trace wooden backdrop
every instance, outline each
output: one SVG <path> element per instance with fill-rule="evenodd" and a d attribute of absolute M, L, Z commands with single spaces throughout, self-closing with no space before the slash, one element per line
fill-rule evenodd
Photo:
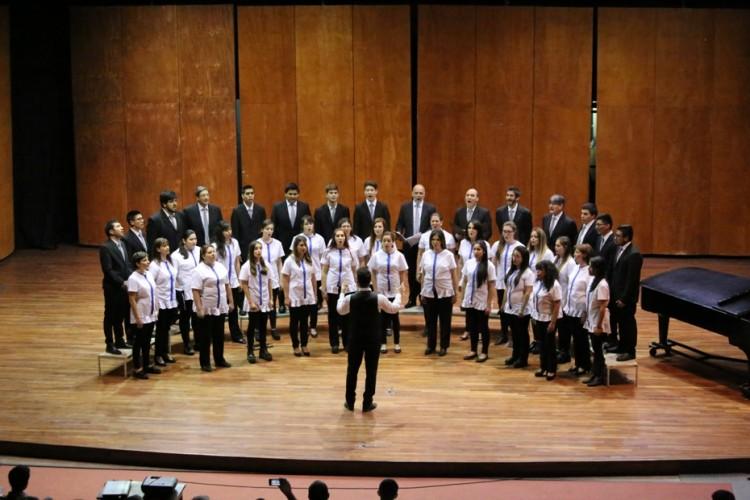
<path fill-rule="evenodd" d="M 104 239 L 103 229 L 106 219 L 116 217 L 125 224 L 124 215 L 129 209 L 139 209 L 147 216 L 159 208 L 158 193 L 166 188 L 176 190 L 183 206 L 193 202 L 195 185 L 204 184 L 211 190 L 212 202 L 220 205 L 226 214 L 235 201 L 237 193 L 233 21 L 230 6 L 161 6 L 157 7 L 82 7 L 72 9 L 72 58 L 78 198 L 79 238 L 82 244 L 96 244 Z"/>
<path fill-rule="evenodd" d="M 3 215 L 3 222 L 0 226 L 0 260 L 11 254 L 15 248 L 14 229 L 13 181 L 11 107 L 10 47 L 9 42 L 9 10 L 7 6 L 0 6 L 0 211 Z"/>
<path fill-rule="evenodd" d="M 749 11 L 673 9 L 601 9 L 599 15 L 599 85 L 597 195 L 600 208 L 613 212 L 616 223 L 629 222 L 635 226 L 637 240 L 643 251 L 670 254 L 748 255 L 750 251 L 750 232 L 747 221 L 750 216 L 748 162 L 750 155 L 750 17 Z"/>

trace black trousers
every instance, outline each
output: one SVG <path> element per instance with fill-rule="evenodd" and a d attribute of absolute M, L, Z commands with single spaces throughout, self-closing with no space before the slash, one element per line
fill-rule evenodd
<path fill-rule="evenodd" d="M 197 330 L 196 338 L 200 348 L 200 362 L 201 366 L 210 366 L 211 352 L 213 346 L 213 358 L 215 363 L 220 363 L 224 361 L 224 322 L 226 314 L 221 315 L 206 315 L 202 318 L 197 318 Z"/>
<path fill-rule="evenodd" d="M 347 370 L 345 400 L 352 407 L 356 399 L 356 390 L 358 374 L 359 369 L 364 357 L 366 374 L 365 387 L 363 401 L 365 407 L 372 403 L 376 388 L 376 383 L 378 363 L 380 353 L 378 344 L 374 343 L 367 345 L 362 345 L 354 343 L 348 347 Z"/>
<path fill-rule="evenodd" d="M 508 314 L 504 312 L 502 306 L 505 293 L 505 289 L 498 289 L 496 290 L 499 307 L 498 313 L 500 318 L 500 336 L 503 338 L 508 338 L 508 335 L 510 327 L 510 319 Z"/>
<path fill-rule="evenodd" d="M 129 307 L 128 293 L 125 289 L 109 287 L 104 287 L 104 309 L 103 328 L 106 344 L 111 345 L 124 342 L 125 336 L 125 330 L 123 325 L 128 325 Z"/>
<path fill-rule="evenodd" d="M 247 340 L 247 350 L 248 354 L 253 353 L 254 349 L 255 336 L 254 332 L 257 330 L 259 337 L 259 345 L 261 353 L 267 351 L 267 330 L 266 325 L 269 313 L 268 312 L 254 311 L 248 311 L 248 325 L 246 334 Z"/>
<path fill-rule="evenodd" d="M 532 321 L 533 328 L 535 333 L 534 337 L 537 338 L 540 348 L 540 366 L 541 370 L 552 373 L 556 373 L 557 369 L 557 353 L 555 337 L 555 331 L 547 332 L 550 322 Z"/>
<path fill-rule="evenodd" d="M 422 300 L 424 308 L 427 325 L 427 345 L 428 349 L 435 349 L 437 344 L 437 338 L 438 322 L 440 329 L 440 349 L 447 349 L 450 345 L 450 337 L 453 300 L 453 296 L 442 298 L 430 298 L 422 296 Z"/>
<path fill-rule="evenodd" d="M 308 326 L 308 322 L 311 312 L 316 306 L 314 305 L 303 305 L 305 306 L 293 307 L 289 307 L 290 317 L 289 331 L 293 347 L 296 349 L 301 346 L 306 347 L 308 343 L 308 337 L 309 331 Z"/>
<path fill-rule="evenodd" d="M 190 344 L 190 335 L 189 335 L 191 324 L 192 323 L 194 334 L 194 338 L 197 339 L 196 330 L 197 317 L 193 311 L 193 300 L 186 300 L 181 292 L 177 294 L 179 314 L 179 328 L 184 347 L 187 348 Z M 196 349 L 198 347 L 196 341 Z"/>
<path fill-rule="evenodd" d="M 150 345 L 155 323 L 151 322 L 145 324 L 140 328 L 133 324 L 134 341 L 133 350 L 133 364 L 135 369 L 139 371 L 142 367 L 145 370 L 149 368 L 149 359 Z"/>
<path fill-rule="evenodd" d="M 596 335 L 588 331 L 590 337 L 593 350 L 593 358 L 592 375 L 603 379 L 605 370 L 605 359 L 603 351 L 603 344 L 605 337 L 604 335 Z"/>
<path fill-rule="evenodd" d="M 349 340 L 349 321 L 345 318 L 341 317 L 336 310 L 336 305 L 340 294 L 327 293 L 328 309 L 327 313 L 328 321 L 329 341 L 330 347 L 335 347 L 339 345 L 338 333 L 339 327 L 342 331 L 342 335 L 344 348 L 346 348 Z"/>
<path fill-rule="evenodd" d="M 589 335 L 584 328 L 580 318 L 570 318 L 574 320 L 571 324 L 573 335 L 574 358 L 575 366 L 583 369 L 587 371 L 591 369 L 591 359 L 589 339 Z"/>
<path fill-rule="evenodd" d="M 237 340 L 242 338 L 242 332 L 239 323 L 239 309 L 244 301 L 243 293 L 241 287 L 231 288 L 233 299 L 235 306 L 228 314 L 228 321 L 231 338 Z"/>
<path fill-rule="evenodd" d="M 421 285 L 416 278 L 417 264 L 418 246 L 416 244 L 407 248 L 403 251 L 408 267 L 409 296 L 408 303 L 415 303 L 421 291 Z"/>
<path fill-rule="evenodd" d="M 637 343 L 637 325 L 635 317 L 635 304 L 620 308 L 615 305 L 611 310 L 611 321 L 613 330 L 617 329 L 619 336 L 619 352 L 635 355 L 635 351 Z"/>
<path fill-rule="evenodd" d="M 393 344 L 400 344 L 400 319 L 398 313 L 390 314 L 384 311 L 380 311 L 381 321 L 381 344 L 387 344 L 387 329 L 388 327 L 392 328 L 393 334 Z M 394 298 L 387 299 L 392 302 L 396 299 Z"/>
<path fill-rule="evenodd" d="M 279 300 L 279 296 L 281 292 L 281 288 L 275 288 L 272 290 L 271 305 L 271 310 L 269 314 L 270 325 L 272 330 L 276 330 L 277 322 L 277 301 Z M 281 299 L 283 304 L 283 294 Z"/>
<path fill-rule="evenodd" d="M 469 324 L 469 328 L 471 347 L 471 352 L 477 352 L 478 345 L 480 334 L 482 339 L 482 353 L 487 355 L 490 341 L 489 336 L 488 316 L 484 311 L 471 308 L 466 308 L 466 316 Z"/>
<path fill-rule="evenodd" d="M 311 310 L 310 316 L 309 323 L 311 329 L 313 328 L 317 329 L 318 319 L 318 312 L 321 307 L 323 302 L 322 293 L 320 289 L 321 285 L 321 281 L 317 281 L 317 301 L 315 305 Z"/>
<path fill-rule="evenodd" d="M 173 308 L 171 309 L 160 309 L 158 319 L 156 325 L 156 331 L 155 354 L 157 356 L 166 357 L 169 353 L 169 334 L 170 328 L 178 314 L 178 308 Z"/>
<path fill-rule="evenodd" d="M 571 342 L 576 323 L 580 323 L 580 318 L 572 317 L 573 316 L 563 315 L 563 317 L 558 320 L 558 348 L 561 353 L 570 354 Z"/>
<path fill-rule="evenodd" d="M 510 327 L 512 334 L 513 345 L 512 350 L 512 358 L 522 363 L 527 364 L 528 362 L 529 350 L 529 327 L 530 315 L 520 316 L 509 314 L 510 322 Z"/>

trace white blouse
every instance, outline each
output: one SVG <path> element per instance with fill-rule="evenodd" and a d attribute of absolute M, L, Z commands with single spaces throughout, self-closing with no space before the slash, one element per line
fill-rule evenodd
<path fill-rule="evenodd" d="M 458 250 L 458 256 L 461 260 L 462 265 L 469 261 L 474 259 L 473 252 L 473 243 L 466 239 L 462 239 L 459 245 Z"/>
<path fill-rule="evenodd" d="M 400 274 L 398 273 L 408 270 L 408 265 L 403 254 L 394 248 L 393 253 L 388 253 L 382 249 L 373 254 L 368 263 L 368 267 L 372 273 L 376 273 L 375 291 L 389 298 L 392 298 L 398 295 L 401 285 Z"/>
<path fill-rule="evenodd" d="M 562 289 L 558 280 L 555 280 L 551 289 L 547 290 L 542 281 L 537 280 L 534 284 L 530 300 L 531 304 L 531 315 L 532 319 L 542 322 L 550 322 L 552 319 L 552 314 L 555 301 L 562 301 Z M 559 308 L 557 318 L 561 317 L 563 312 Z"/>
<path fill-rule="evenodd" d="M 156 285 L 158 305 L 159 309 L 172 309 L 178 307 L 176 282 L 177 280 L 177 270 L 173 264 L 167 260 L 162 261 L 154 260 L 150 262 L 149 271 Z"/>
<path fill-rule="evenodd" d="M 293 248 L 294 240 L 299 236 L 304 236 L 307 242 L 307 247 L 315 268 L 316 274 L 319 280 L 321 274 L 321 259 L 326 250 L 326 244 L 324 238 L 320 235 L 316 233 L 310 236 L 301 233 L 293 238 L 289 249 L 293 254 L 294 250 Z"/>
<path fill-rule="evenodd" d="M 240 254 L 240 247 L 238 242 L 235 238 L 231 238 L 231 242 L 229 244 L 225 244 L 225 251 L 226 255 L 224 257 L 217 251 L 216 253 L 217 261 L 221 262 L 227 270 L 228 274 L 228 280 L 231 288 L 235 288 L 239 287 L 239 279 L 235 265 L 236 260 Z M 212 245 L 216 250 L 217 246 L 216 243 L 212 243 Z"/>
<path fill-rule="evenodd" d="M 569 282 L 569 275 L 572 269 L 578 267 L 573 258 L 569 257 L 559 268 L 555 262 L 558 272 L 558 279 L 560 283 L 562 294 L 561 311 L 563 310 L 566 304 L 567 297 L 567 293 Z"/>
<path fill-rule="evenodd" d="M 256 264 L 256 276 L 252 275 L 250 267 L 250 261 L 248 260 L 241 266 L 239 278 L 240 282 L 247 282 L 249 292 L 254 302 L 259 308 L 261 312 L 269 312 L 271 309 L 271 287 L 270 268 L 266 274 L 261 273 L 261 266 Z M 244 301 L 243 310 L 250 311 L 250 303 L 245 295 Z"/>
<path fill-rule="evenodd" d="M 430 229 L 422 234 L 419 241 L 418 248 L 419 248 L 425 251 L 430 248 L 430 244 L 429 240 L 432 230 Z M 446 245 L 446 249 L 450 250 L 454 250 L 456 248 L 456 244 L 454 236 L 446 230 L 442 230 L 443 234 L 445 238 Z"/>
<path fill-rule="evenodd" d="M 523 244 L 517 241 L 509 245 L 505 245 L 503 240 L 500 240 L 493 244 L 490 250 L 490 255 L 496 267 L 496 272 L 497 278 L 495 288 L 499 290 L 504 290 L 506 285 L 505 282 L 505 278 L 512 266 L 512 254 L 516 247 L 523 246 Z M 497 256 L 498 248 L 501 241 L 503 241 L 504 246 L 499 256 Z"/>
<path fill-rule="evenodd" d="M 453 270 L 457 268 L 455 258 L 452 252 L 448 250 L 442 250 L 437 256 L 432 249 L 428 249 L 424 253 L 420 264 L 423 277 L 421 296 L 428 298 L 434 298 L 434 290 L 437 291 L 437 298 L 443 298 L 455 296 L 455 291 L 453 287 L 452 274 Z"/>
<path fill-rule="evenodd" d="M 314 305 L 317 301 L 317 293 L 315 285 L 316 277 L 314 265 L 303 260 L 299 261 L 291 254 L 285 261 L 282 270 L 282 275 L 287 276 L 289 280 L 289 285 L 288 296 L 291 307 L 300 307 L 306 305 Z"/>
<path fill-rule="evenodd" d="M 364 244 L 361 238 L 355 235 L 349 236 L 348 243 L 349 247 L 353 255 L 359 258 L 363 255 L 362 253 Z"/>
<path fill-rule="evenodd" d="M 605 334 L 611 332 L 609 311 L 605 304 L 603 308 L 599 306 L 598 301 L 605 300 L 609 301 L 610 297 L 610 289 L 606 279 L 602 279 L 593 291 L 588 290 L 593 280 L 593 276 L 589 276 L 587 291 L 587 310 L 585 324 L 585 329 L 590 332 L 594 332 L 596 326 L 602 314 L 605 314 L 602 323 L 602 329 Z"/>
<path fill-rule="evenodd" d="M 589 278 L 588 265 L 581 266 L 577 265 L 569 269 L 569 273 L 567 277 L 568 285 L 565 293 L 564 306 L 563 311 L 565 315 L 578 318 L 583 318 L 586 313 L 586 295 L 589 282 Z"/>
<path fill-rule="evenodd" d="M 533 251 L 529 250 L 530 255 L 529 266 L 532 270 L 535 269 L 535 265 L 539 262 L 543 261 L 547 261 L 554 262 L 554 254 L 550 249 L 545 247 L 541 260 L 537 260 L 537 253 Z"/>
<path fill-rule="evenodd" d="M 200 262 L 200 250 L 196 245 L 192 251 L 188 251 L 188 255 L 185 259 L 177 249 L 171 254 L 172 260 L 177 270 L 177 290 L 183 292 L 183 296 L 186 301 L 193 301 L 191 285 L 193 272 Z"/>
<path fill-rule="evenodd" d="M 464 263 L 462 270 L 462 280 L 466 279 L 466 286 L 462 303 L 462 307 L 466 308 L 470 308 L 483 311 L 487 309 L 489 304 L 489 282 L 496 281 L 496 272 L 494 264 L 488 260 L 487 269 L 487 277 L 485 281 L 481 286 L 477 287 L 477 278 L 476 273 L 479 263 L 474 257 Z"/>
<path fill-rule="evenodd" d="M 202 301 L 203 309 L 202 314 L 216 316 L 228 313 L 228 306 L 226 290 L 226 285 L 228 282 L 228 272 L 221 262 L 216 261 L 213 266 L 208 266 L 205 262 L 201 262 L 194 270 L 192 280 L 192 290 L 199 291 Z M 194 311 L 198 312 L 197 305 L 194 301 L 193 306 Z"/>
<path fill-rule="evenodd" d="M 144 324 L 152 323 L 157 321 L 159 309 L 156 294 L 156 284 L 150 273 L 141 274 L 140 272 L 134 271 L 127 280 L 128 293 L 136 293 L 136 307 Z M 130 322 L 136 325 L 136 317 L 132 309 L 130 312 Z"/>
<path fill-rule="evenodd" d="M 382 241 L 377 239 L 374 241 L 375 245 L 375 249 L 371 252 L 372 243 L 370 235 L 364 240 L 359 256 L 367 261 L 373 255 L 382 249 Z"/>
<path fill-rule="evenodd" d="M 273 237 L 268 243 L 261 239 L 259 240 L 262 244 L 262 254 L 266 264 L 269 269 L 272 287 L 273 289 L 277 289 L 280 285 L 278 271 L 278 261 L 284 257 L 284 252 L 282 243 Z"/>
<path fill-rule="evenodd" d="M 326 278 L 326 293 L 339 294 L 346 285 L 351 292 L 355 289 L 354 271 L 358 265 L 358 261 L 352 249 L 340 248 L 333 248 L 328 248 L 324 254 L 321 263 L 324 267 L 328 265 L 328 270 Z"/>
<path fill-rule="evenodd" d="M 530 314 L 531 300 L 527 302 L 526 307 L 522 310 L 522 302 L 526 287 L 533 287 L 535 279 L 535 274 L 529 267 L 522 272 L 518 285 L 515 281 L 518 271 L 514 271 L 509 275 L 507 280 L 508 292 L 506 292 L 504 309 L 503 312 L 517 316 L 525 316 Z"/>

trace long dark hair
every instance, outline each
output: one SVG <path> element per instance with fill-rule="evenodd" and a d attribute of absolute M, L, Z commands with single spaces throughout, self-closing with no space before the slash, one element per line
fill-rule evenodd
<path fill-rule="evenodd" d="M 301 259 L 298 254 L 298 247 L 299 243 L 303 243 L 307 246 L 307 237 L 299 235 L 294 238 L 292 246 L 292 254 L 289 256 L 293 256 L 295 260 L 299 263 L 303 260 L 311 265 L 312 261 L 309 250 L 305 253 L 303 258 Z"/>
<path fill-rule="evenodd" d="M 591 283 L 589 291 L 593 291 L 604 278 L 606 270 L 606 262 L 604 258 L 600 256 L 596 256 L 591 258 L 589 262 L 589 267 L 590 273 L 594 278 Z"/>
<path fill-rule="evenodd" d="M 183 259 L 188 259 L 189 253 L 185 246 L 185 241 L 191 236 L 196 234 L 194 230 L 188 228 L 184 233 L 182 238 L 180 242 L 179 252 Z"/>
<path fill-rule="evenodd" d="M 226 258 L 226 249 L 227 241 L 223 233 L 227 230 L 231 230 L 231 226 L 227 222 L 222 220 L 218 222 L 214 232 L 214 241 L 216 246 L 217 252 L 222 258 Z M 231 243 L 231 236 L 230 241 Z"/>
<path fill-rule="evenodd" d="M 265 275 L 268 273 L 268 269 L 262 254 L 262 251 L 258 261 L 255 261 L 254 253 L 254 249 L 259 246 L 263 249 L 263 245 L 260 240 L 256 240 L 249 244 L 248 251 L 248 259 L 250 271 L 253 276 L 257 276 L 257 265 L 259 264 L 261 268 L 261 274 Z"/>
<path fill-rule="evenodd" d="M 483 251 L 482 259 L 478 262 L 476 273 L 476 286 L 480 287 L 486 282 L 488 273 L 488 256 L 487 243 L 483 240 L 479 240 L 472 245 L 472 250 L 475 246 L 479 245 Z"/>
<path fill-rule="evenodd" d="M 564 253 L 563 257 L 558 256 L 556 250 L 555 253 L 554 262 L 556 267 L 559 269 L 562 265 L 564 265 L 571 256 L 572 252 L 571 245 L 571 241 L 569 237 L 565 236 L 561 236 L 557 238 L 556 243 L 560 243 L 564 249 Z"/>
<path fill-rule="evenodd" d="M 544 277 L 540 280 L 547 291 L 551 290 L 555 282 L 558 277 L 558 270 L 552 262 L 548 261 L 540 261 L 535 266 L 536 270 L 540 270 L 544 272 Z"/>
<path fill-rule="evenodd" d="M 513 287 L 517 286 L 520 281 L 521 277 L 524 272 L 529 266 L 529 253 L 525 246 L 519 245 L 512 252 L 517 252 L 521 255 L 522 259 L 520 266 L 512 265 L 506 277 L 506 285 L 510 286 L 510 278 L 516 270 L 517 271 Z"/>

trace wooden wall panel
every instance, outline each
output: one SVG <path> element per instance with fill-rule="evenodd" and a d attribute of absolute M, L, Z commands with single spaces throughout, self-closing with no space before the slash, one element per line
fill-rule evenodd
<path fill-rule="evenodd" d="M 355 185 L 354 164 L 354 123 L 352 6 L 297 6 L 295 12 L 298 166 L 298 179 L 305 198 L 314 206 L 320 205 L 324 184 L 334 182 L 339 186 L 342 202 L 350 206 L 361 197 L 359 188 Z"/>
<path fill-rule="evenodd" d="M 241 7 L 237 8 L 238 22 L 238 35 L 241 129 L 243 183 L 251 183 L 255 188 L 257 202 L 265 206 L 269 215 L 272 203 L 283 198 L 283 186 L 291 180 L 297 180 L 297 136 L 294 7 L 289 6 L 271 7 Z M 306 188 L 305 199 L 311 200 L 319 195 Z"/>
<path fill-rule="evenodd" d="M 710 240 L 696 232 L 696 224 L 706 219 L 708 206 L 711 200 L 709 186 L 706 181 L 711 177 L 710 104 L 712 99 L 713 49 L 714 34 L 713 10 L 666 9 L 657 11 L 656 51 L 656 92 L 654 154 L 654 223 L 653 250 L 658 253 L 708 253 Z"/>
<path fill-rule="evenodd" d="M 353 10 L 353 53 L 355 154 L 354 163 L 356 200 L 361 200 L 364 180 L 373 179 L 379 183 L 379 198 L 390 206 L 394 226 L 400 204 L 411 197 L 411 125 L 410 22 L 408 6 L 355 6 Z"/>
<path fill-rule="evenodd" d="M 0 259 L 3 259 L 12 253 L 15 247 L 14 230 L 14 213 L 12 144 L 11 103 L 10 65 L 9 20 L 9 7 L 0 5 L 0 212 L 4 214 L 4 221 L 0 228 Z"/>
<path fill-rule="evenodd" d="M 518 186 L 522 192 L 522 204 L 528 205 L 531 195 L 532 151 L 532 125 L 534 38 L 534 9 L 530 7 L 477 7 L 477 18 L 476 118 L 475 122 L 476 140 L 476 184 L 480 192 L 482 204 L 490 208 L 494 218 L 494 210 L 504 203 L 505 187 L 512 185 Z M 495 237 L 500 236 L 493 230 Z"/>
<path fill-rule="evenodd" d="M 550 194 L 563 193 L 567 199 L 566 213 L 577 220 L 580 205 L 587 200 L 591 109 L 592 33 L 592 8 L 535 8 L 533 152 L 533 181 L 531 205 L 534 215 L 534 224 L 541 223 L 541 218 L 548 211 L 547 204 Z"/>
<path fill-rule="evenodd" d="M 633 225 L 638 246 L 645 252 L 652 252 L 654 146 L 655 48 L 656 13 L 653 9 L 605 8 L 599 10 L 598 25 L 598 101 L 596 194 L 599 211 L 611 213 L 616 224 L 628 223 Z"/>
<path fill-rule="evenodd" d="M 475 83 L 476 61 L 476 8 L 471 6 L 425 6 L 419 6 L 418 89 L 418 181 L 426 186 L 429 199 L 437 204 L 446 221 L 446 227 L 450 228 L 455 210 L 462 205 L 465 191 L 476 183 L 475 168 Z"/>

